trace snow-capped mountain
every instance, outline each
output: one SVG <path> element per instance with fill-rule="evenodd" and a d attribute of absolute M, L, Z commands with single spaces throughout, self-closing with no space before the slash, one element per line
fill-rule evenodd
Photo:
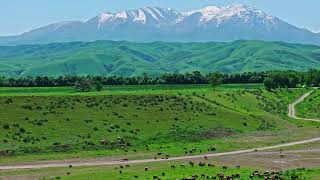
<path fill-rule="evenodd" d="M 103 13 L 85 22 L 78 21 L 64 22 L 49 25 L 17 36 L 0 38 L 0 44 L 12 45 L 17 44 L 29 44 L 42 43 L 103 40 L 123 40 L 140 42 L 163 41 L 195 42 L 212 41 L 254 40 L 277 41 L 312 44 L 320 45 L 320 35 L 307 30 L 298 28 L 283 21 L 275 17 L 269 15 L 253 7 L 238 4 L 224 7 L 209 6 L 202 9 L 185 12 L 180 12 L 170 8 L 149 7 L 112 13 Z"/>

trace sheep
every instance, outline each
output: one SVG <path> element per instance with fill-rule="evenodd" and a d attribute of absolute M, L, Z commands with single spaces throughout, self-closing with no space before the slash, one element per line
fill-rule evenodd
<path fill-rule="evenodd" d="M 205 166 L 206 164 L 202 162 L 200 162 L 199 165 L 201 167 Z"/>
<path fill-rule="evenodd" d="M 189 164 L 193 167 L 195 163 L 192 161 L 190 161 Z"/>

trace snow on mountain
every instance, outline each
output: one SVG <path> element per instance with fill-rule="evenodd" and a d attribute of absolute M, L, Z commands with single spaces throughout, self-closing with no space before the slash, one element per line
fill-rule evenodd
<path fill-rule="evenodd" d="M 240 4 L 222 7 L 216 6 L 209 6 L 201 9 L 185 12 L 179 12 L 170 8 L 148 7 L 111 13 L 103 13 L 85 22 L 78 21 L 57 23 L 25 33 L 19 36 L 0 38 L 0 44 L 48 43 L 55 42 L 85 41 L 106 40 L 123 40 L 144 42 L 157 41 L 181 41 L 185 42 L 196 41 L 230 41 L 242 39 L 247 40 L 281 41 L 299 43 L 320 44 L 320 35 L 307 30 L 298 28 L 266 13 L 256 8 Z"/>

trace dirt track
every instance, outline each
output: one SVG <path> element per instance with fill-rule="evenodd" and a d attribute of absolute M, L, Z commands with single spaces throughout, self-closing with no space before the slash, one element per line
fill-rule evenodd
<path fill-rule="evenodd" d="M 304 101 L 303 100 L 309 96 L 314 92 L 312 91 L 307 93 L 306 93 L 294 102 L 295 103 L 289 104 L 288 109 L 288 115 L 291 119 L 292 118 L 300 120 L 311 121 L 320 122 L 320 120 L 316 119 L 302 118 L 296 116 L 296 111 L 295 106 L 300 103 Z"/>

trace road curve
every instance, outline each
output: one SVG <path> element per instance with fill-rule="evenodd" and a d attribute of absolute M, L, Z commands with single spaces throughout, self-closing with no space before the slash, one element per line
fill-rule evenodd
<path fill-rule="evenodd" d="M 28 169 L 37 169 L 57 167 L 67 167 L 71 165 L 75 167 L 96 166 L 116 165 L 129 164 L 136 164 L 147 163 L 158 162 L 169 161 L 184 160 L 201 158 L 208 157 L 213 157 L 233 155 L 249 153 L 260 151 L 273 149 L 280 148 L 297 145 L 311 143 L 320 141 L 320 137 L 316 138 L 299 141 L 293 142 L 270 146 L 265 147 L 242 150 L 227 152 L 208 154 L 199 155 L 187 156 L 174 157 L 166 159 L 152 159 L 136 160 L 124 161 L 126 162 L 120 161 L 116 161 L 94 160 L 89 160 L 85 162 L 74 162 L 70 161 L 54 162 L 50 162 L 34 164 L 0 166 L 0 170 L 5 170 Z M 295 119 L 320 122 L 320 120 L 300 118 L 296 116 L 295 106 L 300 103 L 314 91 L 312 91 L 305 94 L 298 99 L 293 103 L 288 106 L 288 116 Z"/>
<path fill-rule="evenodd" d="M 294 103 L 290 104 L 289 103 L 288 110 L 288 116 L 291 118 L 300 120 L 309 121 L 320 122 L 320 120 L 319 119 L 303 118 L 297 117 L 296 112 L 295 106 L 300 103 L 304 101 L 304 99 L 311 95 L 314 91 L 309 91 L 311 92 L 306 93 L 295 101 Z"/>

